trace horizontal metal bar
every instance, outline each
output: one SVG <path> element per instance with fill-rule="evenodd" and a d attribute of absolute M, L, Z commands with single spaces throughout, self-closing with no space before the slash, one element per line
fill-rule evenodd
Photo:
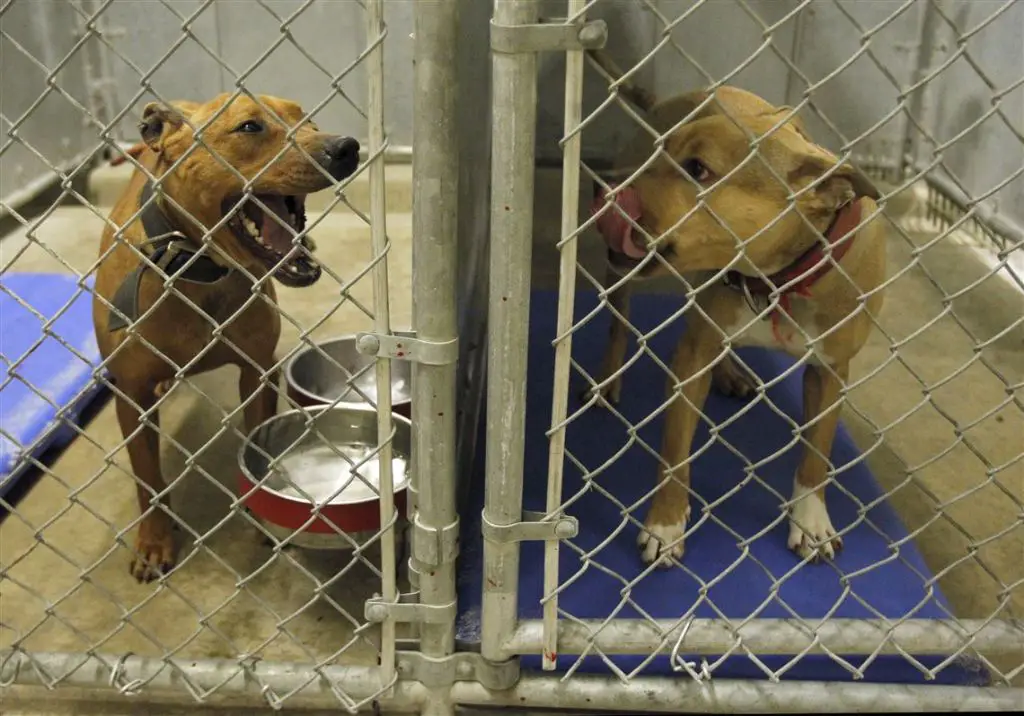
<path fill-rule="evenodd" d="M 624 684 L 619 678 L 578 673 L 563 681 L 560 675 L 524 673 L 514 688 L 496 693 L 470 681 L 453 684 L 452 699 L 456 704 L 470 706 L 577 709 L 589 712 L 599 709 L 617 712 L 708 713 L 851 713 L 876 712 L 1018 711 L 1024 698 L 1024 689 L 833 682 L 734 680 L 695 681 L 689 678 L 635 677 Z"/>
<path fill-rule="evenodd" d="M 360 332 L 357 336 L 356 350 L 363 355 L 402 360 L 428 365 L 439 366 L 454 364 L 458 358 L 458 338 L 440 342 L 428 341 L 406 335 L 389 335 L 380 333 Z"/>
<path fill-rule="evenodd" d="M 495 53 L 508 54 L 526 53 L 578 51 L 603 48 L 607 40 L 607 24 L 602 20 L 568 24 L 564 23 L 503 25 L 491 20 L 491 48 Z"/>
<path fill-rule="evenodd" d="M 290 707 L 338 707 L 342 701 L 341 694 L 357 703 L 371 698 L 381 690 L 379 667 L 327 666 L 315 670 L 308 664 L 252 661 L 243 672 L 237 660 L 176 658 L 168 660 L 136 656 L 96 655 L 40 652 L 30 655 L 5 649 L 0 652 L 0 684 L 107 692 L 109 696 L 123 690 L 141 696 L 170 697 L 193 705 L 200 696 L 202 702 L 213 704 L 230 700 L 231 704 L 273 705 L 273 697 L 284 700 L 280 705 Z M 381 698 L 378 705 L 386 711 L 418 712 L 425 694 L 423 687 L 415 682 L 398 682 L 389 698 Z M 372 702 L 367 702 L 365 710 L 373 710 Z"/>
<path fill-rule="evenodd" d="M 578 533 L 578 520 L 574 517 L 564 515 L 555 520 L 544 520 L 545 513 L 538 511 L 524 511 L 521 521 L 509 524 L 499 525 L 490 522 L 485 514 L 481 514 L 481 535 L 484 540 L 501 543 L 508 543 L 526 541 L 542 541 L 574 538 Z"/>
<path fill-rule="evenodd" d="M 1004 214 L 1000 213 L 993 208 L 990 201 L 985 201 L 977 203 L 972 217 L 979 223 L 997 235 L 1013 244 L 1019 244 L 1024 242 L 1024 229 Z M 968 211 L 971 200 L 954 182 L 933 170 L 924 177 L 925 182 L 960 208 L 964 212 Z M 915 171 L 920 172 L 921 168 L 916 166 Z"/>
<path fill-rule="evenodd" d="M 822 647 L 842 655 L 890 654 L 908 652 L 916 656 L 956 654 L 969 641 L 972 650 L 990 655 L 999 654 L 1019 655 L 1024 641 L 1024 624 L 1008 621 L 914 619 L 891 626 L 880 620 L 841 619 L 831 618 L 817 625 L 784 619 L 756 619 L 737 629 L 719 619 L 693 619 L 679 652 L 690 655 L 720 655 L 733 648 L 740 638 L 745 647 L 757 654 L 797 654 L 810 647 L 820 651 Z M 659 648 L 667 654 L 672 650 L 686 622 L 663 620 L 654 623 L 638 620 L 563 622 L 559 624 L 558 639 L 559 653 L 580 654 L 584 649 L 596 647 L 606 654 L 649 654 Z M 523 620 L 503 650 L 508 656 L 540 653 L 543 642 L 543 623 L 539 620 Z"/>

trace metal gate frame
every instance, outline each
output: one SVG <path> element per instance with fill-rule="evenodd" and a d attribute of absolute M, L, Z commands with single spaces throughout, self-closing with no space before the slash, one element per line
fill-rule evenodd
<path fill-rule="evenodd" d="M 397 593 L 395 510 L 391 476 L 390 360 L 404 356 L 389 348 L 385 339 L 393 335 L 389 320 L 387 257 L 391 248 L 385 228 L 385 161 L 390 152 L 384 125 L 384 0 L 362 0 L 368 42 L 360 57 L 368 66 L 367 157 L 370 191 L 371 268 L 375 308 L 373 333 L 361 334 L 375 344 L 381 493 L 381 594 L 365 603 L 365 621 L 381 624 L 380 656 L 377 666 L 341 666 L 268 662 L 253 658 L 173 660 L 129 654 L 27 652 L 17 648 L 0 651 L 0 688 L 23 687 L 70 690 L 78 696 L 108 698 L 111 694 L 197 703 L 244 703 L 276 709 L 294 706 L 340 706 L 347 711 L 424 711 L 450 709 L 443 661 L 454 652 L 455 606 L 455 565 L 459 525 L 455 505 L 455 394 L 458 341 L 456 318 L 456 231 L 458 156 L 455 126 L 456 90 L 448 81 L 455 76 L 458 0 L 441 0 L 434 9 L 428 2 L 416 7 L 416 27 L 422 40 L 416 43 L 417 110 L 422 120 L 417 125 L 414 226 L 414 335 L 405 338 L 415 348 L 413 362 L 413 449 L 415 456 L 408 508 L 412 594 Z M 107 3 L 76 4 L 76 11 L 85 15 L 80 41 L 96 36 L 102 53 L 110 50 L 97 24 Z M 89 115 L 110 147 L 112 126 L 124 115 L 95 105 Z M 396 640 L 397 623 L 418 625 L 418 644 Z M 96 149 L 74 167 L 71 177 L 92 167 Z"/>
<path fill-rule="evenodd" d="M 574 528 L 561 511 L 560 500 L 578 221 L 583 49 L 604 46 L 603 23 L 586 23 L 586 0 L 567 0 L 567 19 L 560 25 L 538 26 L 539 0 L 496 0 L 492 31 L 494 79 L 493 110 L 492 241 L 486 479 L 482 637 L 482 654 L 492 662 L 538 653 L 548 669 L 557 653 L 582 654 L 596 646 L 605 654 L 646 656 L 678 647 L 685 637 L 686 653 L 707 656 L 728 653 L 740 641 L 751 653 L 795 655 L 813 651 L 860 655 L 906 653 L 903 646 L 919 655 L 950 655 L 969 647 L 988 654 L 1019 654 L 1024 632 L 1018 624 L 1003 620 L 919 620 L 829 619 L 814 631 L 798 619 L 750 619 L 737 626 L 718 619 L 663 620 L 654 625 L 634 620 L 557 620 L 557 550 L 560 537 L 571 536 Z M 689 668 L 690 676 L 672 680 L 653 677 L 523 675 L 513 694 L 487 694 L 477 689 L 456 689 L 455 698 L 462 703 L 649 711 L 773 712 L 1003 710 L 1024 703 L 1024 689 L 827 682 L 763 682 L 716 679 L 708 683 Z M 555 346 L 556 391 L 552 410 L 547 511 L 540 520 L 548 529 L 524 538 L 522 501 L 531 261 L 537 64 L 537 51 L 566 52 L 566 72 L 559 310 Z M 544 619 L 519 619 L 517 615 L 519 560 L 521 538 L 546 540 Z M 919 58 L 919 78 L 931 59 L 925 51 Z"/>

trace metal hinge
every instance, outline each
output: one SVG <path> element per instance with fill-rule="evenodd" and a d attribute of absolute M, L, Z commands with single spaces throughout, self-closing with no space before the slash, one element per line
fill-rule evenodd
<path fill-rule="evenodd" d="M 485 659 L 477 652 L 462 652 L 439 658 L 430 657 L 418 652 L 397 652 L 397 669 L 399 678 L 417 681 L 428 687 L 438 687 L 447 686 L 458 681 L 475 681 L 487 689 L 494 691 L 503 691 L 511 688 L 519 681 L 520 669 L 518 658 L 502 662 L 493 662 Z"/>
<path fill-rule="evenodd" d="M 546 541 L 572 538 L 578 535 L 578 520 L 574 517 L 563 515 L 553 519 L 545 519 L 545 512 L 523 511 L 522 516 L 522 521 L 506 525 L 498 525 L 489 521 L 485 512 L 481 517 L 481 532 L 484 539 L 489 541 L 502 543 L 526 541 Z"/>
<path fill-rule="evenodd" d="M 491 20 L 491 48 L 493 52 L 505 54 L 577 51 L 603 48 L 607 40 L 607 24 L 602 20 L 595 20 L 582 23 L 567 24 L 554 22 L 545 24 L 500 25 Z"/>
<path fill-rule="evenodd" d="M 380 623 L 390 619 L 400 623 L 421 624 L 440 624 L 453 622 L 457 615 L 456 602 L 442 605 L 426 605 L 419 602 L 419 592 L 399 593 L 397 602 L 385 602 L 381 596 L 375 596 L 367 600 L 364 605 L 364 616 L 367 621 L 373 623 Z"/>
<path fill-rule="evenodd" d="M 404 360 L 429 365 L 448 365 L 458 361 L 458 338 L 443 342 L 437 342 L 422 340 L 415 337 L 415 332 L 398 332 L 388 335 L 365 332 L 359 332 L 356 338 L 356 347 L 358 352 L 364 355 Z"/>

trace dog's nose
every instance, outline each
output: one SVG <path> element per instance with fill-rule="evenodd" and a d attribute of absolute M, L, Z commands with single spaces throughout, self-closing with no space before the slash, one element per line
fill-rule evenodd
<path fill-rule="evenodd" d="M 351 175 L 358 165 L 360 146 L 358 141 L 350 137 L 333 137 L 324 144 L 324 151 L 328 160 L 326 169 L 337 180 L 343 179 Z"/>

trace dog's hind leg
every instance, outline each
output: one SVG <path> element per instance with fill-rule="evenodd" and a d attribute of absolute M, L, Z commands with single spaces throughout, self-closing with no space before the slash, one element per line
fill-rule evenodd
<path fill-rule="evenodd" d="M 790 512 L 790 531 L 788 544 L 801 558 L 819 561 L 821 557 L 831 560 L 842 545 L 842 538 L 837 535 L 829 517 L 825 500 L 825 490 L 831 450 L 841 411 L 840 394 L 848 376 L 849 366 L 845 363 L 831 368 L 810 364 L 806 367 L 803 380 L 804 406 L 804 454 L 796 474 Z"/>
<path fill-rule="evenodd" d="M 135 547 L 135 555 L 130 566 L 131 573 L 139 582 L 149 582 L 168 572 L 174 566 L 175 556 L 172 519 L 158 503 L 153 504 L 153 497 L 165 488 L 159 461 L 158 413 L 154 410 L 143 423 L 141 414 L 154 406 L 156 398 L 153 387 L 148 385 L 138 389 L 119 384 L 126 397 L 117 394 L 115 401 L 117 418 L 122 432 L 126 439 L 130 461 L 137 483 L 137 499 L 142 519 L 138 526 Z"/>

